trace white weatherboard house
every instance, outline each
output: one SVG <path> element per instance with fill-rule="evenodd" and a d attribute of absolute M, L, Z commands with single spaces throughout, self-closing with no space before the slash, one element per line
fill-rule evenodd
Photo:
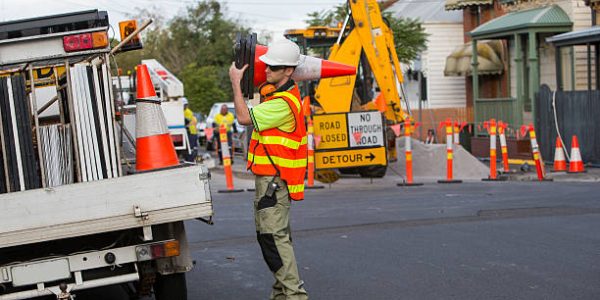
<path fill-rule="evenodd" d="M 425 80 L 422 80 L 424 97 L 427 101 L 422 104 L 426 109 L 466 107 L 465 84 L 464 77 L 450 77 L 444 76 L 445 61 L 448 54 L 458 47 L 464 45 L 463 18 L 462 11 L 448 11 L 444 10 L 445 0 L 437 0 L 418 1 L 413 0 L 400 0 L 386 10 L 398 18 L 418 19 L 428 35 L 427 49 L 421 55 L 421 66 Z M 418 108 L 419 88 L 416 73 L 412 72 L 418 63 L 413 62 L 409 65 L 404 65 L 405 89 L 412 111 Z"/>

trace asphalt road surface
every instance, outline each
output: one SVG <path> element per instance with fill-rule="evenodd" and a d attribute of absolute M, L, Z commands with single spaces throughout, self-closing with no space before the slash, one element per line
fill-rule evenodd
<path fill-rule="evenodd" d="M 402 188 L 391 185 L 371 185 L 368 180 L 346 179 L 347 183 L 320 190 L 309 190 L 305 201 L 292 206 L 292 223 L 293 239 L 301 275 L 311 299 L 600 299 L 600 185 L 596 183 L 549 183 L 526 182 L 468 183 L 457 185 L 432 184 L 421 187 Z M 187 227 L 196 268 L 188 274 L 188 299 L 267 299 L 273 279 L 262 259 L 255 235 L 252 207 L 252 193 L 220 194 L 214 192 L 215 226 L 189 221 Z M 122 291 L 118 288 L 79 292 L 78 299 L 127 299 Z"/>

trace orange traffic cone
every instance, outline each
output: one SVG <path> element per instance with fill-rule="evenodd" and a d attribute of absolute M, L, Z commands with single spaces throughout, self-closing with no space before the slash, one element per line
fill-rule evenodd
<path fill-rule="evenodd" d="M 321 78 L 326 78 L 339 76 L 354 75 L 356 74 L 356 67 L 340 63 L 309 56 L 300 55 L 300 63 L 296 68 L 291 78 L 297 81 L 304 81 L 317 80 Z M 257 58 L 267 53 L 268 47 L 261 45 L 256 45 L 254 53 L 254 71 L 253 75 L 254 85 L 258 86 L 266 81 L 266 64 Z"/>
<path fill-rule="evenodd" d="M 585 172 L 584 165 L 582 159 L 580 150 L 578 140 L 576 135 L 573 135 L 572 140 L 571 149 L 571 153 L 568 173 L 581 173 Z"/>
<path fill-rule="evenodd" d="M 564 172 L 567 170 L 567 166 L 562 144 L 560 137 L 557 137 L 556 142 L 554 161 L 553 169 L 552 172 Z"/>
<path fill-rule="evenodd" d="M 142 64 L 137 67 L 137 89 L 136 112 L 136 171 L 146 171 L 170 167 L 180 165 L 177 156 L 160 104 L 160 100 L 158 99 L 146 65 Z"/>

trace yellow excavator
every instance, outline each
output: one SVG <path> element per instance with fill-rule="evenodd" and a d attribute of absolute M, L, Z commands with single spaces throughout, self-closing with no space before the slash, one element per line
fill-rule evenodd
<path fill-rule="evenodd" d="M 314 54 L 320 54 L 329 60 L 357 67 L 357 75 L 321 79 L 320 81 L 304 84 L 304 93 L 310 96 L 314 107 L 315 137 L 321 138 L 316 147 L 315 160 L 317 170 L 338 169 L 343 173 L 357 173 L 364 177 L 384 177 L 388 161 L 393 161 L 396 157 L 394 132 L 389 128 L 397 124 L 401 124 L 408 115 L 401 105 L 401 100 L 405 98 L 402 88 L 403 78 L 395 47 L 392 31 L 383 17 L 378 3 L 374 0 L 348 0 L 348 13 L 343 23 L 336 28 L 326 27 L 310 27 L 306 29 L 286 30 L 285 36 L 298 44 L 304 52 L 310 51 Z M 382 127 L 370 126 L 374 119 L 381 120 Z M 380 133 L 372 134 L 380 128 Z M 383 117 L 378 119 L 376 112 Z"/>

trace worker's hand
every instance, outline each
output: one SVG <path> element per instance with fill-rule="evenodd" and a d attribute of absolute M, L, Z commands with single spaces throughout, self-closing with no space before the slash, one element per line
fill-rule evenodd
<path fill-rule="evenodd" d="M 229 76 L 232 84 L 235 85 L 240 84 L 244 72 L 249 66 L 248 64 L 244 65 L 241 69 L 239 69 L 235 66 L 235 62 L 232 62 L 232 64 L 229 70 Z"/>

